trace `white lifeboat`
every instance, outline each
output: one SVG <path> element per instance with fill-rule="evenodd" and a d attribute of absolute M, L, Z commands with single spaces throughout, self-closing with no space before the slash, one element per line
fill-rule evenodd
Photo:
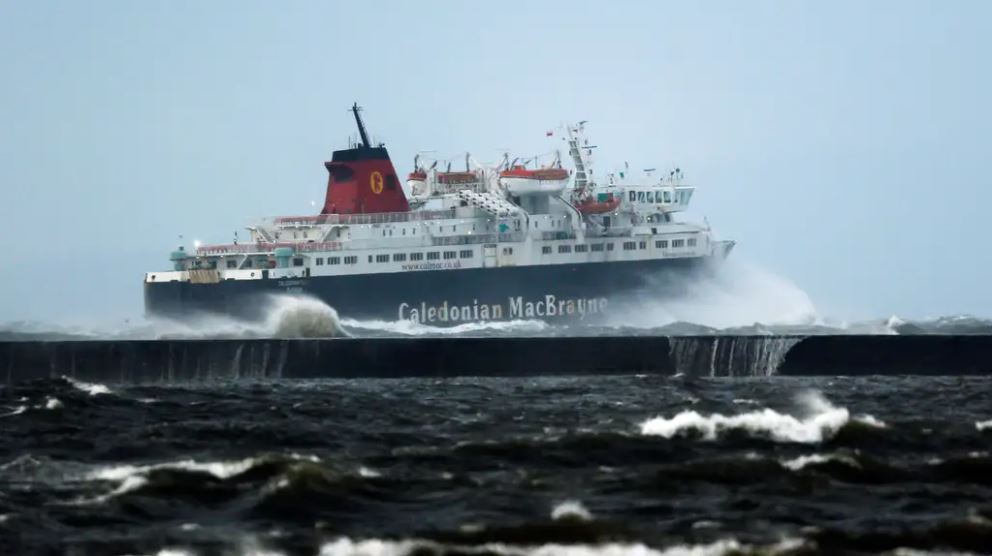
<path fill-rule="evenodd" d="M 419 169 L 408 174 L 407 181 L 407 189 L 413 197 L 423 197 L 428 196 L 429 193 L 427 185 L 427 173 L 424 171 Z"/>
<path fill-rule="evenodd" d="M 500 180 L 504 188 L 513 195 L 534 195 L 557 194 L 564 190 L 568 183 L 569 177 L 569 171 L 562 168 L 549 168 L 529 169 L 520 165 L 516 165 L 500 173 Z"/>

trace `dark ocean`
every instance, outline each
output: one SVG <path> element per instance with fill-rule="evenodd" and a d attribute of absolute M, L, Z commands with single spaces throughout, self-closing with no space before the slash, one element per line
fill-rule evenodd
<path fill-rule="evenodd" d="M 88 384 L 63 378 L 17 383 L 0 391 L 0 554 L 359 554 L 369 556 L 456 554 L 624 556 L 755 554 L 863 554 L 992 553 L 992 379 L 923 377 L 698 379 L 685 377 L 626 376 L 593 378 L 353 380 L 214 383 L 141 386 Z"/>

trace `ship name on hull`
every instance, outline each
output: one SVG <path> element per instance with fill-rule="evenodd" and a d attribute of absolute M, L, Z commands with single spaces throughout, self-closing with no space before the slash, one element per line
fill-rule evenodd
<path fill-rule="evenodd" d="M 509 297 L 506 303 L 479 303 L 476 299 L 470 304 L 455 304 L 445 301 L 440 304 L 431 305 L 424 302 L 417 304 L 401 303 L 398 307 L 398 319 L 420 323 L 440 323 L 514 319 L 551 318 L 574 318 L 583 319 L 590 315 L 606 313 L 608 302 L 606 297 L 576 298 L 561 298 L 551 294 L 547 294 L 541 298 L 526 298 L 522 296 Z"/>

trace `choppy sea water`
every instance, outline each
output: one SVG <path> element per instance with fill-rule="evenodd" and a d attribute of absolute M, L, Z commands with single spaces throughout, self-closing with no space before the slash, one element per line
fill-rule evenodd
<path fill-rule="evenodd" d="M 23 383 L 0 389 L 0 554 L 359 554 L 368 555 L 458 554 L 624 556 L 759 554 L 990 553 L 992 542 L 992 378 L 842 378 L 689 379 L 685 377 L 629 376 L 589 378 L 371 380 L 186 384 L 151 387 L 87 384 L 59 378 Z"/>

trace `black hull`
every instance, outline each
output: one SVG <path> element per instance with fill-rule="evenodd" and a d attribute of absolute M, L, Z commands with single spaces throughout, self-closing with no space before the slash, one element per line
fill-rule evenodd
<path fill-rule="evenodd" d="M 227 280 L 210 284 L 183 282 L 146 282 L 144 286 L 145 309 L 147 315 L 183 318 L 198 313 L 214 313 L 252 320 L 265 318 L 272 294 L 306 295 L 317 298 L 331 306 L 343 317 L 359 319 L 410 320 L 436 326 L 452 326 L 471 321 L 528 319 L 597 322 L 621 315 L 624 306 L 642 295 L 657 299 L 678 295 L 685 287 L 713 270 L 718 262 L 717 258 L 683 258 L 640 261 L 464 269 L 357 275 L 251 280 Z"/>

